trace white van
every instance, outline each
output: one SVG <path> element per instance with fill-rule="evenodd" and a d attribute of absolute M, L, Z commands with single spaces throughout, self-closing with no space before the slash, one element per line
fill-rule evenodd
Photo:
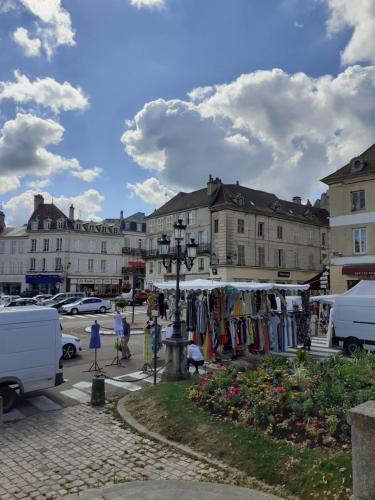
<path fill-rule="evenodd" d="M 357 348 L 363 348 L 370 351 L 375 351 L 375 299 L 373 296 L 347 295 L 343 294 L 335 297 L 332 315 L 334 331 L 334 335 L 332 339 L 333 344 L 344 348 L 347 354 L 352 355 Z"/>
<path fill-rule="evenodd" d="M 0 394 L 3 398 L 3 406 L 4 412 L 9 411 L 16 401 L 17 389 L 21 394 L 38 390 L 45 389 L 59 385 L 63 382 L 62 364 L 61 360 L 62 352 L 62 339 L 58 313 L 56 309 L 37 306 L 26 306 L 21 308 L 15 307 L 4 308 L 0 312 Z"/>

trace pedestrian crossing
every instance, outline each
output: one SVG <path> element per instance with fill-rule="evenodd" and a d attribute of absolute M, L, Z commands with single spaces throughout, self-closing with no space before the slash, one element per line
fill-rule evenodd
<path fill-rule="evenodd" d="M 4 423 L 9 423 L 21 420 L 39 413 L 58 410 L 64 407 L 76 404 L 86 404 L 90 402 L 92 381 L 83 380 L 73 384 L 70 388 L 59 391 L 56 395 L 48 396 L 44 394 L 31 397 L 20 398 L 17 407 L 2 416 Z M 153 375 L 150 376 L 140 371 L 132 373 L 123 375 L 112 378 L 106 378 L 105 383 L 106 395 L 109 396 L 115 391 L 117 395 L 124 395 L 129 392 L 136 392 L 146 385 L 142 382 L 153 383 Z M 157 382 L 161 381 L 158 373 Z"/>
<path fill-rule="evenodd" d="M 114 312 L 109 312 L 105 313 L 85 313 L 73 315 L 68 314 L 60 315 L 59 318 L 61 320 L 66 320 L 64 319 L 71 320 L 79 319 L 96 318 L 94 319 L 112 318 L 116 313 Z M 144 311 L 139 311 L 135 310 L 135 315 L 144 315 Z M 129 314 L 131 313 L 127 311 L 122 314 Z"/>

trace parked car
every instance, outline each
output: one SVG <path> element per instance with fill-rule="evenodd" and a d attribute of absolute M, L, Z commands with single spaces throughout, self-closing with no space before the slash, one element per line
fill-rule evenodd
<path fill-rule="evenodd" d="M 20 298 L 15 300 L 14 300 L 4 305 L 6 306 L 3 307 L 13 307 L 28 306 L 32 306 L 39 305 L 38 301 L 32 298 Z"/>
<path fill-rule="evenodd" d="M 18 391 L 22 394 L 38 390 L 45 389 L 59 385 L 63 383 L 62 363 L 60 359 L 62 354 L 61 333 L 57 311 L 49 308 L 37 307 L 27 307 L 23 308 L 3 308 L 0 313 L 0 394 L 3 398 L 3 406 L 4 412 L 9 411 L 15 403 Z"/>
<path fill-rule="evenodd" d="M 58 310 L 58 312 L 61 312 L 61 309 L 63 305 L 66 305 L 71 304 L 78 301 L 76 297 L 70 297 L 54 303 L 47 307 L 52 307 Z"/>
<path fill-rule="evenodd" d="M 62 333 L 62 358 L 65 360 L 69 360 L 71 359 L 82 350 L 81 345 L 80 339 L 74 336 Z"/>
<path fill-rule="evenodd" d="M 37 301 L 41 303 L 42 302 L 46 300 L 48 300 L 53 297 L 52 296 L 51 294 L 39 294 L 34 297 L 33 298 L 37 300 Z"/>
<path fill-rule="evenodd" d="M 20 298 L 20 296 L 18 295 L 2 295 L 0 299 L 0 303 L 1 305 L 5 305 L 12 301 L 13 301 Z"/>
<path fill-rule="evenodd" d="M 110 301 L 95 297 L 88 297 L 79 300 L 70 304 L 64 305 L 61 308 L 61 312 L 69 313 L 74 315 L 79 313 L 86 312 L 97 312 L 104 313 L 111 309 L 112 305 Z"/>
<path fill-rule="evenodd" d="M 65 299 L 68 298 L 73 297 L 77 299 L 77 300 L 84 297 L 86 295 L 82 292 L 62 292 L 64 293 L 59 293 L 55 295 L 49 299 L 42 302 L 42 305 L 46 305 L 48 306 Z"/>

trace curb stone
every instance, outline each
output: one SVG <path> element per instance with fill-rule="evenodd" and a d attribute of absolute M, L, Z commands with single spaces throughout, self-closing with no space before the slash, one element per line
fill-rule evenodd
<path fill-rule="evenodd" d="M 130 395 L 126 395 L 119 400 L 116 406 L 116 412 L 122 421 L 132 429 L 144 436 L 168 446 L 172 447 L 191 457 L 207 463 L 221 469 L 224 469 L 250 482 L 254 486 L 258 487 L 264 492 L 269 492 L 275 489 L 253 477 L 249 476 L 235 468 L 215 459 L 194 450 L 188 446 L 175 442 L 156 432 L 151 431 L 133 417 L 126 409 L 126 401 Z M 288 497 L 292 500 L 297 500 L 297 497 Z"/>

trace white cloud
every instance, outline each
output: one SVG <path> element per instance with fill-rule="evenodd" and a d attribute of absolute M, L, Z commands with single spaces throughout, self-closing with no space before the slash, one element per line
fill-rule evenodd
<path fill-rule="evenodd" d="M 50 179 L 41 179 L 39 180 L 35 180 L 31 181 L 28 183 L 28 187 L 34 190 L 40 191 L 44 189 L 46 186 L 50 184 Z"/>
<path fill-rule="evenodd" d="M 25 55 L 28 57 L 36 57 L 40 55 L 41 43 L 40 38 L 30 38 L 29 35 L 28 30 L 20 26 L 12 35 L 14 42 L 18 44 L 24 51 Z"/>
<path fill-rule="evenodd" d="M 31 49 L 30 40 L 34 42 L 34 52 L 36 48 L 37 39 L 49 59 L 52 58 L 57 48 L 62 45 L 71 46 L 75 46 L 74 33 L 69 12 L 64 9 L 61 4 L 61 0 L 18 0 L 22 5 L 37 18 L 35 37 L 31 38 L 26 30 L 20 32 L 21 27 L 17 29 L 13 36 L 16 42 L 20 44 L 25 51 L 26 55 L 36 55 L 30 53 Z M 12 6 L 12 2 L 6 2 L 6 9 L 9 10 Z M 13 5 L 17 5 L 13 1 Z"/>
<path fill-rule="evenodd" d="M 99 177 L 103 170 L 97 167 L 93 167 L 92 169 L 83 169 L 81 168 L 77 170 L 71 172 L 71 175 L 82 180 L 86 182 L 91 182 L 97 178 L 98 177 Z"/>
<path fill-rule="evenodd" d="M 9 175 L 5 176 L 0 176 L 0 194 L 3 194 L 15 189 L 17 189 L 20 185 L 20 181 L 18 177 L 16 176 Z"/>
<path fill-rule="evenodd" d="M 19 71 L 15 71 L 15 81 L 0 82 L 0 101 L 4 99 L 13 99 L 16 103 L 23 104 L 32 101 L 39 105 L 50 108 L 53 112 L 57 113 L 61 110 L 67 111 L 75 109 L 85 109 L 88 105 L 88 100 L 80 87 L 76 88 L 66 81 L 62 84 L 50 77 L 42 78 L 38 78 L 32 81 L 26 76 Z"/>
<path fill-rule="evenodd" d="M 198 102 L 175 100 L 166 101 L 161 99 L 146 104 L 134 117 L 133 124 L 128 126 L 121 139 L 128 154 L 145 169 L 157 172 L 161 183 L 171 188 L 192 189 L 204 185 L 210 173 L 221 178 L 226 182 L 239 181 L 248 186 L 274 192 L 281 196 L 288 197 L 298 194 L 306 198 L 323 187 L 317 180 L 340 166 L 372 144 L 375 136 L 375 67 L 354 66 L 348 68 L 336 77 L 328 76 L 312 78 L 302 73 L 290 75 L 279 69 L 268 71 L 258 71 L 242 75 L 232 82 L 207 89 L 189 95 L 199 95 Z"/>
<path fill-rule="evenodd" d="M 77 159 L 73 158 L 66 158 L 48 151 L 47 146 L 60 143 L 63 137 L 64 129 L 59 123 L 50 119 L 44 119 L 28 114 L 24 114 L 18 113 L 15 119 L 6 122 L 0 132 L 0 177 L 13 176 L 22 177 L 29 174 L 39 177 L 49 177 L 67 170 L 72 173 L 79 172 L 82 179 L 86 170 L 80 165 Z M 92 172 L 91 168 L 88 172 Z"/>
<path fill-rule="evenodd" d="M 138 8 L 163 8 L 165 5 L 165 0 L 130 0 L 130 4 Z"/>
<path fill-rule="evenodd" d="M 34 197 L 35 194 L 42 194 L 46 203 L 51 203 L 52 198 L 54 204 L 66 214 L 69 214 L 69 207 L 72 203 L 75 208 L 75 216 L 85 220 L 100 220 L 99 214 L 102 209 L 102 202 L 106 198 L 95 189 L 90 189 L 76 196 L 54 196 L 48 192 L 40 192 L 40 190 L 29 190 L 24 192 L 9 199 L 3 205 L 5 212 L 6 210 L 7 223 L 11 225 L 20 225 L 25 224 L 33 211 Z"/>
<path fill-rule="evenodd" d="M 352 35 L 341 55 L 341 60 L 343 64 L 351 64 L 362 61 L 368 61 L 375 62 L 375 4 L 374 0 L 326 0 L 331 13 L 331 15 L 327 23 L 328 33 L 331 35 L 347 27 L 354 29 Z"/>
<path fill-rule="evenodd" d="M 135 195 L 142 199 L 144 202 L 152 205 L 158 207 L 165 203 L 172 197 L 175 195 L 175 192 L 160 183 L 159 180 L 153 177 L 147 179 L 143 182 L 133 183 L 135 184 L 129 183 L 127 184 L 127 188 L 131 190 L 133 195 Z"/>

